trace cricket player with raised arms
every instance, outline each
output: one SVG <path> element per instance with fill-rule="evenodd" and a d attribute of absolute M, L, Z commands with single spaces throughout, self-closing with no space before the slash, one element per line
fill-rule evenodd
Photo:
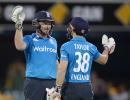
<path fill-rule="evenodd" d="M 56 38 L 51 37 L 53 26 L 54 28 L 54 20 L 52 16 L 49 12 L 45 11 L 41 11 L 37 12 L 33 20 L 32 21 L 32 26 L 35 27 L 36 30 L 37 31 L 29 35 L 23 35 L 23 22 L 25 18 L 24 8 L 21 6 L 17 6 L 13 9 L 12 14 L 11 20 L 16 24 L 15 25 L 16 30 L 14 40 L 16 49 L 22 51 L 24 51 L 26 60 L 26 70 L 25 74 L 26 80 L 25 78 L 24 90 L 25 100 L 48 100 L 50 99 L 46 98 L 46 88 L 50 88 L 54 86 L 55 86 L 56 72 L 57 67 L 58 63 L 57 47 L 57 43 L 55 39 Z"/>

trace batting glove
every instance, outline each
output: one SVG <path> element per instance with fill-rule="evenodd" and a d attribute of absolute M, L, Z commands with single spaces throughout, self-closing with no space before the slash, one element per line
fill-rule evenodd
<path fill-rule="evenodd" d="M 112 54 L 114 52 L 115 48 L 115 43 L 116 45 L 114 38 L 110 37 L 112 38 L 108 38 L 107 35 L 104 34 L 102 37 L 102 44 L 103 46 L 108 48 L 109 52 L 109 54 Z"/>
<path fill-rule="evenodd" d="M 12 14 L 11 18 L 14 23 L 15 21 L 15 28 L 20 30 L 21 28 L 22 30 L 22 25 L 25 18 L 25 13 L 23 11 L 23 7 L 21 6 L 17 6 L 13 8 L 15 9 L 12 10 Z"/>
<path fill-rule="evenodd" d="M 60 100 L 61 94 L 60 95 L 61 91 L 61 88 L 57 87 L 53 88 L 55 87 L 50 88 L 52 89 L 46 88 L 47 94 L 46 98 L 47 96 L 47 100 Z"/>

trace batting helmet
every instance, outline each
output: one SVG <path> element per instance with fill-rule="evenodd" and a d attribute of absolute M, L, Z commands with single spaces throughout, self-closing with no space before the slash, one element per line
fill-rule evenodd
<path fill-rule="evenodd" d="M 83 35 L 87 34 L 89 30 L 89 26 L 88 22 L 83 19 L 80 17 L 76 17 L 72 19 L 70 23 L 74 28 L 75 33 L 78 35 Z"/>
<path fill-rule="evenodd" d="M 36 14 L 33 20 L 32 21 L 32 26 L 36 26 L 36 27 L 40 24 L 37 22 L 41 22 L 48 21 L 52 22 L 52 27 L 54 24 L 54 20 L 49 12 L 45 11 L 40 11 L 37 13 Z"/>

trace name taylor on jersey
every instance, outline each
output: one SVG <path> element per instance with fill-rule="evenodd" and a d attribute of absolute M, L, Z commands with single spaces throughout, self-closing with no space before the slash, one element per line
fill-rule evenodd
<path fill-rule="evenodd" d="M 74 44 L 75 49 L 88 50 L 89 50 L 89 46 L 84 44 Z"/>

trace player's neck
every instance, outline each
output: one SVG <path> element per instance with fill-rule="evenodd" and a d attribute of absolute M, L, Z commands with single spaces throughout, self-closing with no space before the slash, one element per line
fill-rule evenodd
<path fill-rule="evenodd" d="M 36 32 L 37 35 L 42 38 L 48 38 L 48 35 L 44 34 L 40 34 L 39 32 Z"/>
<path fill-rule="evenodd" d="M 79 35 L 74 34 L 73 33 L 73 38 L 79 37 L 80 38 L 84 37 Z"/>

